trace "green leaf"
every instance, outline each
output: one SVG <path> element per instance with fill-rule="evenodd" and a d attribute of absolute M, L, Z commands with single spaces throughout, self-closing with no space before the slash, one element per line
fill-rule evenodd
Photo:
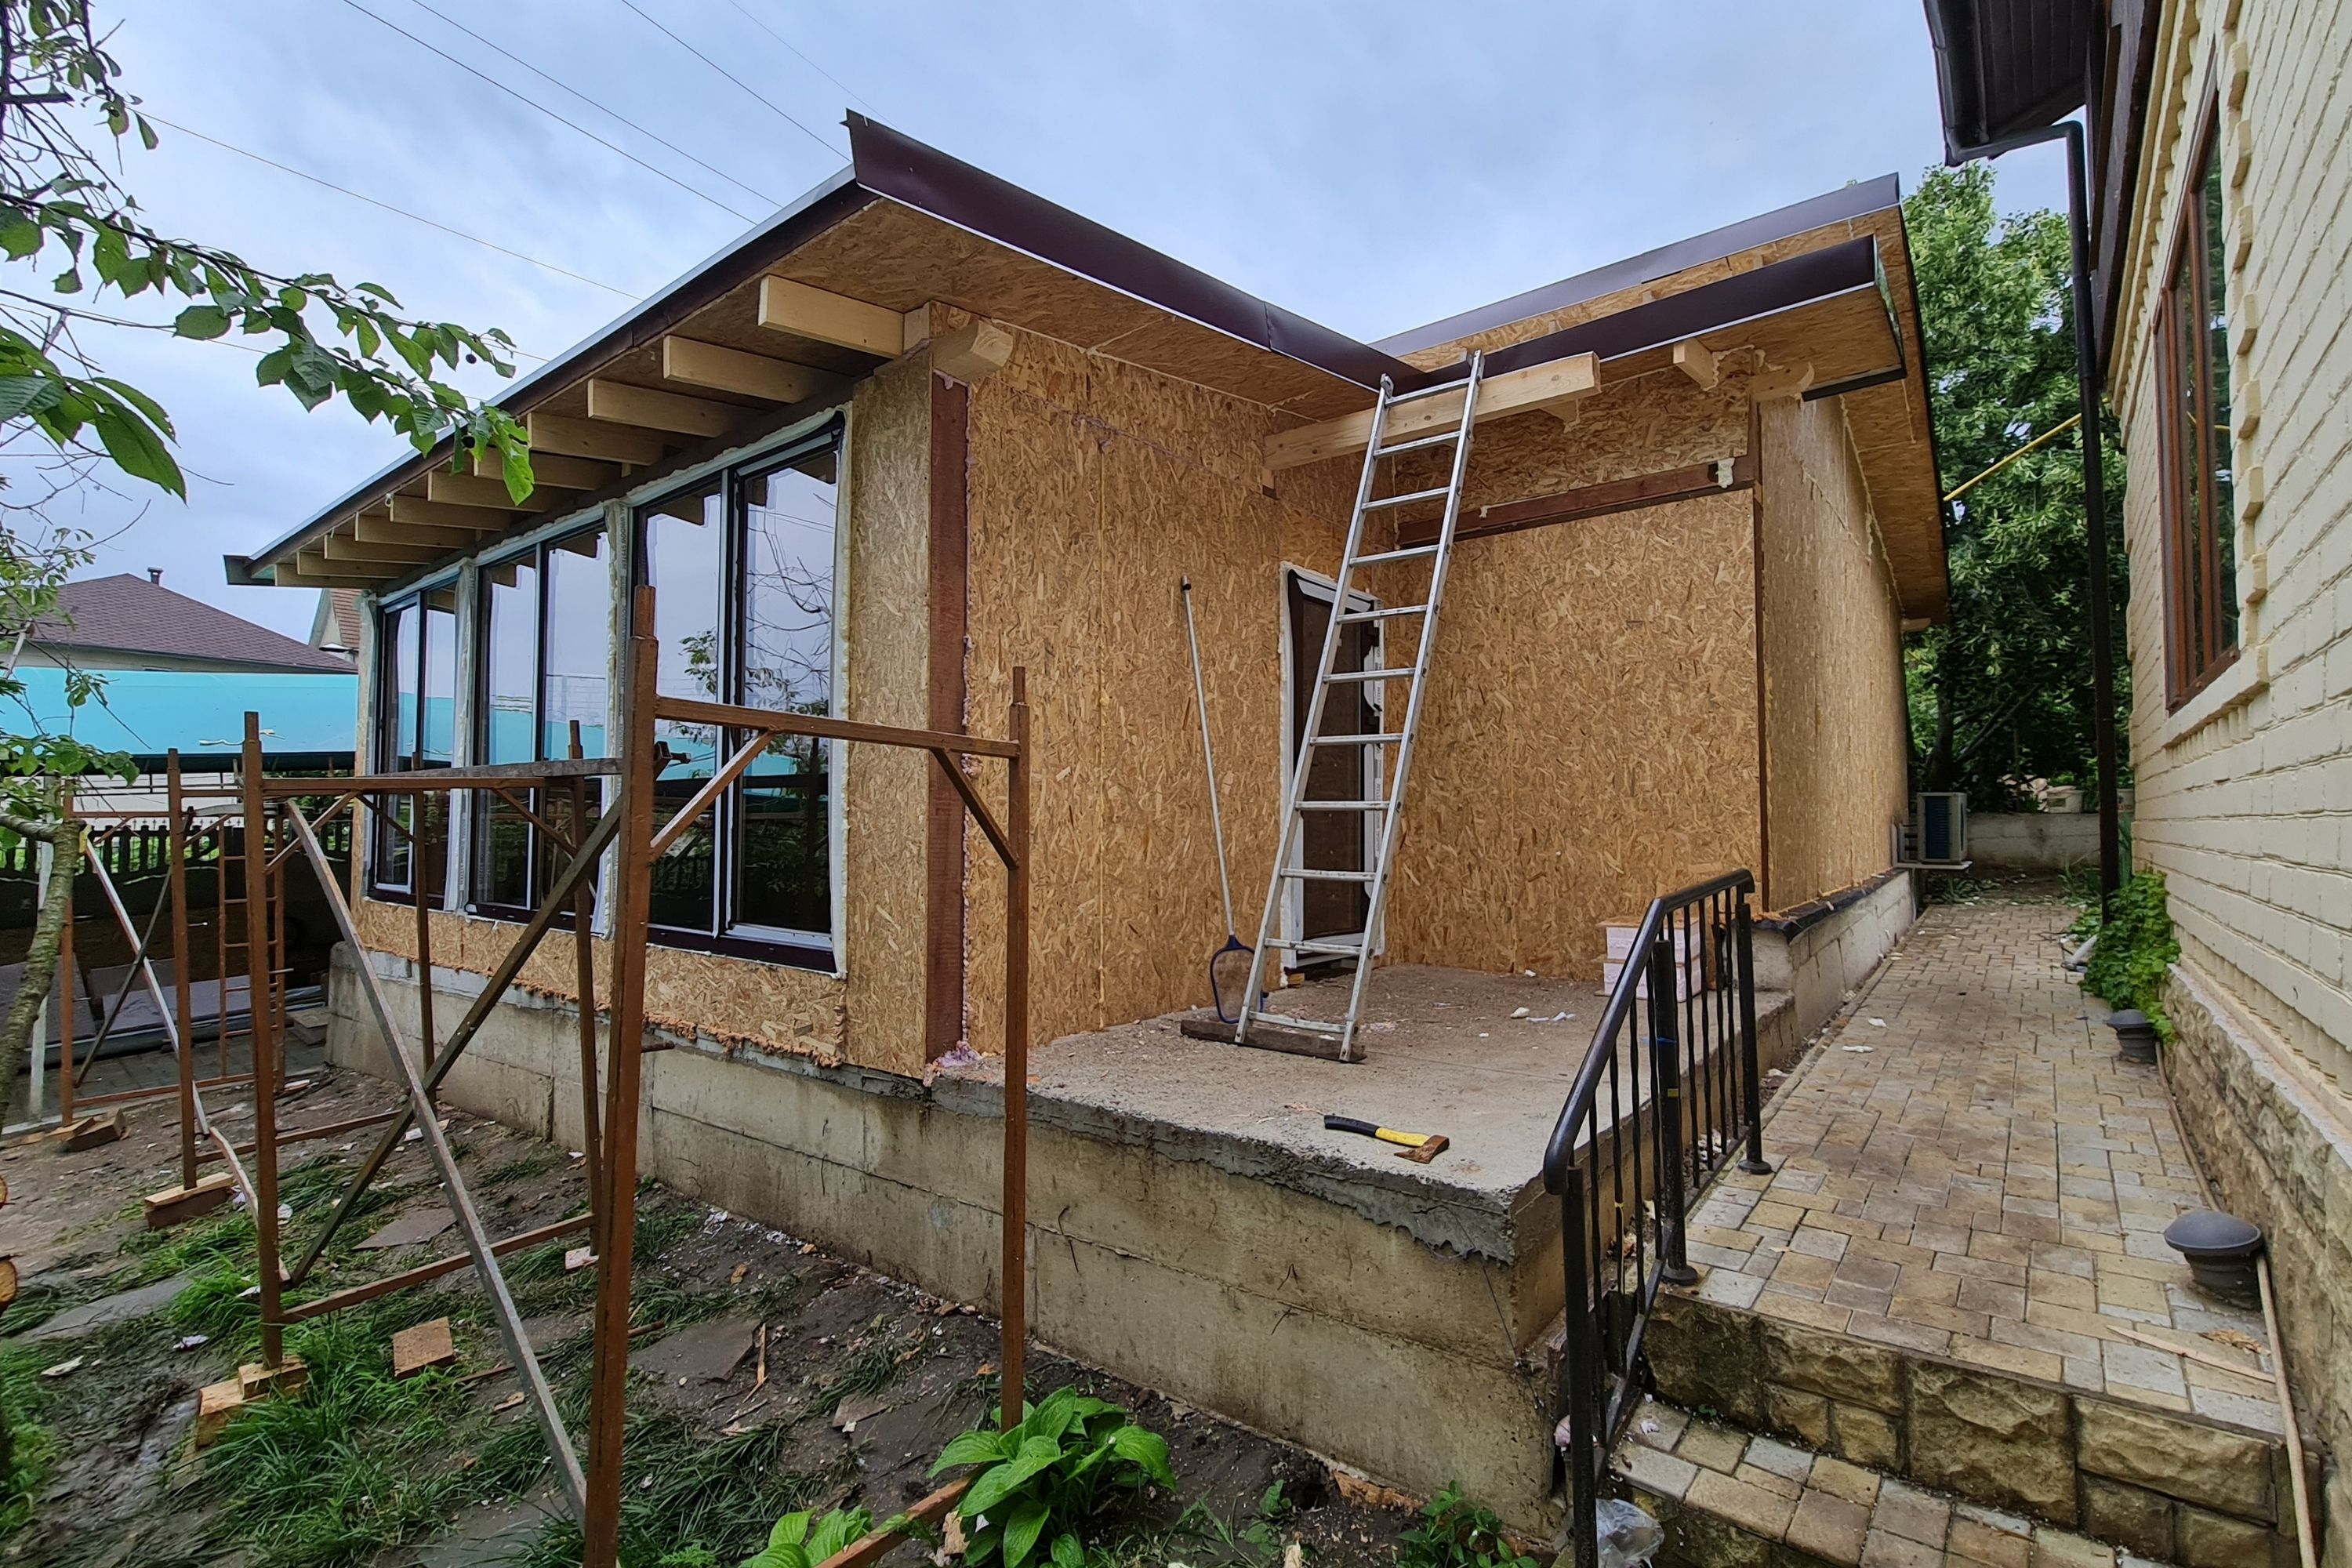
<path fill-rule="evenodd" d="M 934 1477 L 950 1468 L 965 1464 L 998 1462 L 1010 1457 L 1003 1435 L 995 1431 L 975 1430 L 962 1433 L 949 1443 L 929 1473 Z"/>
<path fill-rule="evenodd" d="M 1061 1457 L 1060 1446 L 1051 1438 L 1034 1437 L 1024 1440 L 1016 1457 L 984 1472 L 966 1495 L 959 1511 L 967 1517 L 981 1514 L 1016 1490 L 1031 1477 L 1056 1462 Z"/>
<path fill-rule="evenodd" d="M 1075 1532 L 1065 1531 L 1056 1535 L 1051 1547 L 1051 1559 L 1055 1568 L 1083 1568 L 1086 1554 Z"/>
<path fill-rule="evenodd" d="M 9 214 L 0 224 L 0 251 L 12 260 L 21 260 L 33 256 L 40 250 L 45 239 L 44 232 L 38 224 L 21 214 Z"/>
<path fill-rule="evenodd" d="M 805 1548 L 812 1563 L 824 1563 L 868 1532 L 871 1526 L 871 1513 L 864 1508 L 829 1510 L 810 1533 Z"/>
<path fill-rule="evenodd" d="M 1025 1500 L 1012 1507 L 1005 1523 L 1003 1551 L 1006 1568 L 1019 1568 L 1026 1561 L 1047 1521 L 1048 1511 L 1043 1501 Z"/>
<path fill-rule="evenodd" d="M 127 476 L 146 480 L 184 500 L 185 480 L 158 433 L 143 417 L 121 404 L 102 405 L 93 415 L 90 422 L 111 459 Z"/>
<path fill-rule="evenodd" d="M 1170 1464 L 1168 1445 L 1161 1436 L 1140 1426 L 1128 1426 L 1119 1428 L 1111 1436 L 1112 1449 L 1120 1457 L 1140 1467 L 1152 1480 L 1164 1487 L 1175 1488 L 1176 1480 Z"/>
<path fill-rule="evenodd" d="M 0 420 L 13 419 L 54 405 L 63 395 L 63 387 L 55 378 L 42 375 L 0 375 Z"/>
<path fill-rule="evenodd" d="M 175 319 L 173 328 L 175 335 L 199 341 L 208 341 L 225 336 L 231 324 L 227 312 L 216 306 L 208 304 L 195 304 L 184 309 Z"/>
<path fill-rule="evenodd" d="M 72 294 L 79 292 L 83 287 L 82 279 L 78 267 L 70 267 L 52 279 L 53 291 L 63 294 Z"/>

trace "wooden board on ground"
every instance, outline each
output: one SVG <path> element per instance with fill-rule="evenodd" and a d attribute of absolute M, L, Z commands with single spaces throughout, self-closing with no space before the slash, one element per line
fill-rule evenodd
<path fill-rule="evenodd" d="M 174 1186 L 148 1195 L 142 1201 L 147 1229 L 162 1229 L 206 1214 L 227 1203 L 235 1190 L 234 1179 L 229 1173 L 222 1172 L 207 1175 L 191 1187 Z"/>
<path fill-rule="evenodd" d="M 1257 1022 L 1251 1026 L 1249 1039 L 1238 1043 L 1250 1047 L 1339 1061 L 1339 1041 L 1318 1033 Z M 1180 1033 L 1189 1037 L 1235 1045 L 1233 1036 L 1234 1026 L 1211 1016 L 1196 1015 L 1180 1020 Z"/>
<path fill-rule="evenodd" d="M 119 1141 L 127 1135 L 128 1124 L 125 1113 L 119 1109 L 105 1113 L 82 1119 L 63 1133 L 61 1147 L 64 1152 L 78 1152 Z"/>
<path fill-rule="evenodd" d="M 194 1445 L 200 1448 L 209 1446 L 223 1435 L 229 1420 L 246 1402 L 240 1380 L 233 1378 L 205 1386 L 200 1392 L 198 1411 L 194 1432 Z"/>
<path fill-rule="evenodd" d="M 361 1250 L 383 1250 L 419 1245 L 438 1236 L 455 1223 L 453 1215 L 445 1210 L 425 1209 L 397 1217 L 356 1245 Z"/>
<path fill-rule="evenodd" d="M 391 1348 L 394 1377 L 404 1380 L 428 1369 L 450 1365 L 457 1359 L 449 1319 L 443 1316 L 394 1333 Z"/>

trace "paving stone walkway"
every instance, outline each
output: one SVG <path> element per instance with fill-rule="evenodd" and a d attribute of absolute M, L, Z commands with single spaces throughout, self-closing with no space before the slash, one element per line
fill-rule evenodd
<path fill-rule="evenodd" d="M 2058 937 L 2074 911 L 2057 900 L 1990 899 L 1929 909 L 1840 1027 L 1776 1100 L 1764 1135 L 1772 1176 L 1727 1175 L 1694 1214 L 1691 1256 L 1707 1269 L 1696 1295 L 1809 1325 L 2168 1410 L 2193 1412 L 2273 1434 L 2284 1430 L 2269 1384 L 2263 1319 L 2200 1296 L 2160 1232 L 2179 1214 L 2205 1205 L 2157 1068 L 2120 1063 L 2100 1005 L 2061 969 Z"/>

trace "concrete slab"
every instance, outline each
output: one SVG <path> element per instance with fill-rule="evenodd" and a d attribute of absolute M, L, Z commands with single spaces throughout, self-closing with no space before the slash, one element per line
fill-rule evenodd
<path fill-rule="evenodd" d="M 190 1276 L 183 1274 L 86 1303 L 56 1315 L 25 1337 L 37 1341 L 70 1337 L 146 1316 L 164 1309 L 190 1281 Z"/>

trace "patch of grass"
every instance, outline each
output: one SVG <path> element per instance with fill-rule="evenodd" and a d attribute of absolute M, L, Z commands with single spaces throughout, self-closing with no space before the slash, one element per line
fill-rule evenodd
<path fill-rule="evenodd" d="M 513 1158 L 494 1166 L 475 1179 L 477 1186 L 499 1186 L 531 1179 L 554 1170 L 564 1163 L 552 1150 L 540 1150 Z"/>
<path fill-rule="evenodd" d="M 0 1414 L 13 1437 L 5 1476 L 0 1476 L 0 1541 L 11 1537 L 31 1519 L 33 1503 L 57 1458 L 58 1446 L 54 1434 L 37 1420 L 46 1404 L 39 1377 L 39 1369 L 52 1358 L 39 1346 L 12 1344 L 0 1351 Z"/>
<path fill-rule="evenodd" d="M 1090 1568 L 1152 1568 L 1180 1560 L 1194 1568 L 1261 1568 L 1278 1560 L 1284 1549 L 1283 1528 L 1293 1509 L 1278 1479 L 1270 1485 L 1245 1522 L 1214 1510 L 1204 1499 L 1192 1503 L 1173 1521 L 1162 1526 L 1141 1528 L 1087 1544 L 1086 1557 Z"/>
<path fill-rule="evenodd" d="M 842 1399 L 878 1393 L 893 1382 L 903 1363 L 901 1352 L 905 1348 L 879 1333 L 887 1317 L 877 1316 L 867 1329 L 875 1336 L 871 1342 L 855 1351 L 834 1378 L 826 1384 L 817 1402 L 829 1408 Z"/>

